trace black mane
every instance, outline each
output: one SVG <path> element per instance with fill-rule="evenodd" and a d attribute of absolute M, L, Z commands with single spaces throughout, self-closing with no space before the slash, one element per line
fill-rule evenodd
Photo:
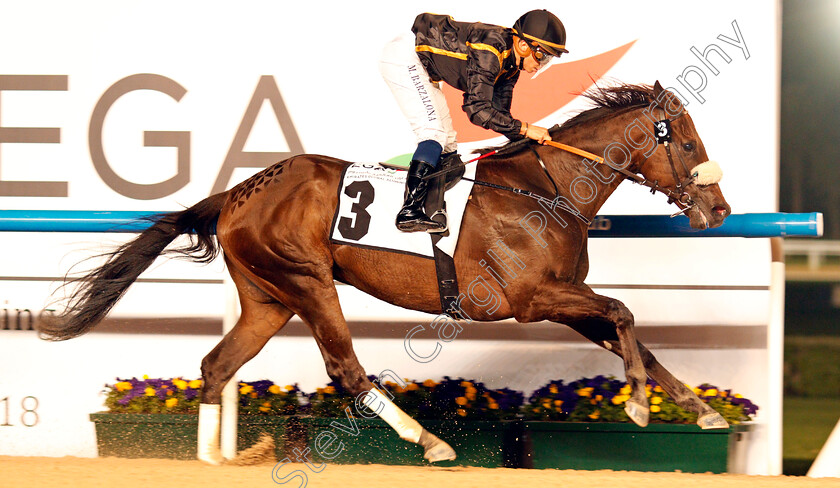
<path fill-rule="evenodd" d="M 580 113 L 563 123 L 560 127 L 561 131 L 565 129 L 622 112 L 626 110 L 649 105 L 654 98 L 653 87 L 646 85 L 621 84 L 616 86 L 604 87 L 596 86 L 581 95 L 593 102 L 595 107 Z"/>
<path fill-rule="evenodd" d="M 594 107 L 577 114 L 554 130 L 554 134 L 579 125 L 585 123 L 597 120 L 635 108 L 649 105 L 655 98 L 652 86 L 639 84 L 621 84 L 613 86 L 596 86 L 580 94 L 594 104 Z M 480 154 L 484 154 L 500 147 L 500 146 L 484 148 L 474 151 Z"/>

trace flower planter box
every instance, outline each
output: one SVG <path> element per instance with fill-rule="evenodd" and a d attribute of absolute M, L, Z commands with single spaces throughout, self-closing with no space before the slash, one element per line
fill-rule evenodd
<path fill-rule="evenodd" d="M 335 426 L 332 422 L 349 427 L 347 418 L 304 418 L 298 418 L 307 432 L 309 446 L 313 461 L 340 464 L 428 465 L 423 458 L 423 447 L 405 441 L 385 422 L 379 419 L 355 418 L 360 433 L 354 435 Z M 519 463 L 518 457 L 522 423 L 509 421 L 422 420 L 421 425 L 452 446 L 458 457 L 453 461 L 434 463 L 437 466 L 516 467 Z M 330 431 L 338 437 L 325 454 L 336 449 L 340 440 L 345 446 L 331 459 L 324 458 L 317 450 L 315 440 L 321 432 Z"/>
<path fill-rule="evenodd" d="M 197 458 L 197 414 L 137 414 L 115 413 L 92 413 L 89 418 L 95 425 L 99 456 L 109 456 L 129 458 L 163 458 L 188 460 Z M 256 443 L 262 432 L 267 432 L 274 437 L 276 444 L 276 455 L 280 455 L 283 449 L 289 417 L 279 416 L 240 416 L 239 423 L 238 450 L 243 450 Z"/>
<path fill-rule="evenodd" d="M 525 425 L 523 467 L 543 468 L 596 470 L 601 469 L 647 471 L 677 471 L 698 473 L 709 472 L 717 473 L 740 471 L 746 437 L 751 429 L 750 425 L 738 424 L 726 429 L 702 430 L 699 426 L 680 424 L 651 424 L 644 428 L 628 423 L 587 423 L 526 421 Z"/>

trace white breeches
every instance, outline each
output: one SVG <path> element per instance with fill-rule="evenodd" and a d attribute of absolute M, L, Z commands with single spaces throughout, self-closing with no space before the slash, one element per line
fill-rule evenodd
<path fill-rule="evenodd" d="M 439 143 L 445 153 L 457 150 L 456 134 L 453 127 L 449 110 L 443 93 L 438 83 L 432 83 L 415 50 L 415 38 L 411 32 L 399 36 L 387 44 L 383 50 L 379 63 L 380 71 L 417 138 L 418 143 L 427 140 L 433 140 Z"/>

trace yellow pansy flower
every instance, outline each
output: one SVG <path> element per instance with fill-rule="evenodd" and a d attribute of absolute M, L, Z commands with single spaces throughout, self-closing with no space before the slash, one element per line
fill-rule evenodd
<path fill-rule="evenodd" d="M 145 396 L 153 396 L 155 395 L 155 391 L 154 388 L 150 387 L 146 387 L 145 392 Z"/>
<path fill-rule="evenodd" d="M 249 393 L 253 391 L 253 386 L 245 384 L 244 385 L 239 388 L 239 393 L 244 395 Z M 241 382 L 240 385 L 243 385 Z"/>
<path fill-rule="evenodd" d="M 651 404 L 656 405 L 662 403 L 663 399 L 660 397 L 656 396 L 651 398 Z"/>
<path fill-rule="evenodd" d="M 594 413 L 588 415 L 589 418 L 593 420 L 597 420 L 598 419 L 600 415 L 600 411 L 598 410 L 597 410 L 593 412 Z"/>
<path fill-rule="evenodd" d="M 197 389 L 201 387 L 202 385 L 202 380 L 198 379 L 194 380 L 193 380 L 188 383 L 188 387 L 192 389 Z"/>
<path fill-rule="evenodd" d="M 625 384 L 620 390 L 619 393 L 622 395 L 629 395 L 632 393 L 632 389 L 630 385 L 629 384 Z"/>
<path fill-rule="evenodd" d="M 281 392 L 280 386 L 272 384 L 268 389 L 268 393 L 269 392 L 273 394 L 280 394 Z"/>
<path fill-rule="evenodd" d="M 585 387 L 587 388 L 582 388 L 577 390 L 576 392 L 579 396 L 584 397 L 591 397 L 592 391 L 595 389 L 591 387 Z"/>
<path fill-rule="evenodd" d="M 465 380 L 460 382 L 460 386 L 464 387 L 466 387 L 464 388 L 473 386 L 471 382 Z"/>
<path fill-rule="evenodd" d="M 143 375 L 143 379 L 146 380 L 150 379 L 151 378 L 147 375 Z"/>
<path fill-rule="evenodd" d="M 470 386 L 466 388 L 466 392 L 465 395 L 469 400 L 474 401 L 476 397 L 477 389 L 474 389 L 476 388 Z"/>
<path fill-rule="evenodd" d="M 550 388 L 549 389 L 550 393 L 555 394 L 559 393 L 559 389 L 558 388 L 555 384 L 551 384 Z"/>
<path fill-rule="evenodd" d="M 468 402 L 467 398 L 463 397 L 457 397 L 455 400 L 457 405 L 466 405 Z"/>
<path fill-rule="evenodd" d="M 267 401 L 265 402 L 263 402 L 262 405 L 264 407 L 270 407 L 271 405 L 271 403 Z"/>
<path fill-rule="evenodd" d="M 167 408 L 171 408 L 175 407 L 178 403 L 178 399 L 176 398 L 168 398 L 165 402 L 165 404 Z"/>
<path fill-rule="evenodd" d="M 119 382 L 114 385 L 117 390 L 118 391 L 123 392 L 121 391 L 126 391 L 132 389 L 131 383 L 124 381 L 120 382 Z"/>
<path fill-rule="evenodd" d="M 407 384 L 406 390 L 411 391 L 415 391 L 419 389 L 419 387 L 416 383 L 412 382 Z"/>
<path fill-rule="evenodd" d="M 654 387 L 653 391 L 658 393 L 662 393 L 664 390 L 658 385 L 655 387 Z"/>
<path fill-rule="evenodd" d="M 427 387 L 428 388 L 433 388 L 435 387 L 437 383 L 434 381 L 430 379 L 428 379 L 423 382 L 423 386 Z"/>
<path fill-rule="evenodd" d="M 555 406 L 560 407 L 558 406 L 562 406 L 563 402 L 562 400 L 556 400 L 553 402 Z"/>
<path fill-rule="evenodd" d="M 270 408 L 265 406 L 262 406 L 258 409 L 262 412 L 266 412 L 266 413 L 270 411 Z"/>
<path fill-rule="evenodd" d="M 172 380 L 173 385 L 180 390 L 186 390 L 188 386 L 187 382 L 182 379 L 178 378 Z"/>
<path fill-rule="evenodd" d="M 661 411 L 661 407 L 658 406 L 660 405 L 651 405 L 650 408 L 650 412 L 655 413 L 657 413 Z"/>
<path fill-rule="evenodd" d="M 331 386 L 328 386 L 324 388 L 324 393 L 329 394 L 334 394 L 336 391 L 335 387 Z"/>
<path fill-rule="evenodd" d="M 288 391 L 292 391 L 296 388 L 295 387 L 294 385 L 287 385 L 283 388 L 288 392 Z"/>
<path fill-rule="evenodd" d="M 458 408 L 456 411 L 459 416 L 463 416 L 462 417 L 467 415 L 467 413 L 464 409 Z"/>
<path fill-rule="evenodd" d="M 718 392 L 717 389 L 711 388 L 704 393 L 703 396 L 710 397 L 717 396 Z"/>

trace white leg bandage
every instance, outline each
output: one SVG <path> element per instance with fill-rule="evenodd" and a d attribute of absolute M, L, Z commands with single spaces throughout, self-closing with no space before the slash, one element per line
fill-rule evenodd
<path fill-rule="evenodd" d="M 370 391 L 365 403 L 395 430 L 399 434 L 402 439 L 415 443 L 419 441 L 423 428 L 418 422 L 409 416 L 375 388 Z"/>
<path fill-rule="evenodd" d="M 220 428 L 220 418 L 221 406 L 217 404 L 199 404 L 199 411 L 197 445 L 197 457 L 201 461 L 216 465 L 221 464 L 223 461 L 220 450 L 219 438 Z"/>

